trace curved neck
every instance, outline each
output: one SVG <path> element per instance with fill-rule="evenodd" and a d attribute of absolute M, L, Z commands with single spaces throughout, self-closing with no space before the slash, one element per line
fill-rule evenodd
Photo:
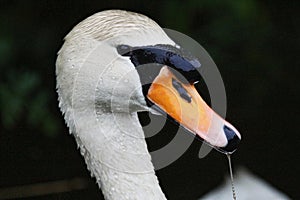
<path fill-rule="evenodd" d="M 133 199 L 145 199 L 162 200 L 166 199 L 158 183 L 158 180 L 155 174 L 154 168 L 151 162 L 151 157 L 148 151 L 142 128 L 138 120 L 137 113 L 97 113 L 97 118 L 93 117 L 87 117 L 76 123 L 76 132 L 75 137 L 85 159 L 88 168 L 96 179 L 98 184 L 101 188 L 106 200 Z"/>

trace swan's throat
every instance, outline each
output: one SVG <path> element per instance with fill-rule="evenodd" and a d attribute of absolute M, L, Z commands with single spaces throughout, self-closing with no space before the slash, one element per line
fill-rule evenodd
<path fill-rule="evenodd" d="M 96 179 L 103 192 L 105 198 L 109 200 L 116 199 L 143 199 L 146 195 L 150 199 L 166 199 L 159 186 L 157 178 L 155 175 L 154 168 L 151 162 L 151 158 L 147 148 L 142 128 L 138 120 L 137 113 L 98 113 L 97 118 L 92 117 L 76 124 L 79 128 L 75 128 L 78 132 L 75 136 L 80 147 L 88 168 Z M 84 128 L 80 129 L 81 124 Z"/>

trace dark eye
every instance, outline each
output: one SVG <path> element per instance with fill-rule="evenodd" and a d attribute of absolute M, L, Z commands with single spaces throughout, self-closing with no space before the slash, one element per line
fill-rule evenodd
<path fill-rule="evenodd" d="M 130 56 L 131 54 L 131 47 L 128 45 L 118 45 L 117 48 L 118 53 L 123 56 Z"/>
<path fill-rule="evenodd" d="M 186 90 L 182 85 L 181 83 L 176 80 L 177 79 L 172 78 L 172 84 L 174 88 L 175 88 L 182 98 L 186 100 L 189 103 L 191 103 L 191 99 L 192 101 L 191 97 Z"/>

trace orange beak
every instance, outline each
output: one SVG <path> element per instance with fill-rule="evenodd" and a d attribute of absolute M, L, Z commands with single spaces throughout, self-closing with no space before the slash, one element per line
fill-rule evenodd
<path fill-rule="evenodd" d="M 164 66 L 153 82 L 148 91 L 147 98 L 185 128 L 218 150 L 225 153 L 230 153 L 236 150 L 237 146 L 240 141 L 241 137 L 240 133 L 230 124 L 221 117 L 210 108 L 201 97 L 195 88 L 193 84 L 183 83 L 171 72 L 167 66 Z"/>

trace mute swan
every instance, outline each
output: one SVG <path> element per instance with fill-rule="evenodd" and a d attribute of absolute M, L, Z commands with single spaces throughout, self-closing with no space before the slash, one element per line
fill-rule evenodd
<path fill-rule="evenodd" d="M 219 150 L 226 152 L 234 151 L 241 137 L 237 130 L 211 110 L 200 97 L 193 85 L 199 77 L 197 70 L 200 66 L 199 60 L 184 55 L 183 51 L 164 32 L 156 23 L 147 17 L 139 14 L 118 10 L 109 10 L 94 14 L 75 26 L 65 38 L 64 44 L 58 53 L 56 64 L 57 86 L 59 105 L 70 131 L 74 136 L 92 176 L 96 178 L 98 184 L 107 200 L 134 199 L 140 200 L 145 199 L 161 200 L 166 198 L 159 185 L 145 140 L 143 131 L 137 116 L 138 111 L 164 112 L 191 132 Z M 158 63 L 145 74 L 147 67 L 137 71 L 138 66 L 148 63 Z"/>

